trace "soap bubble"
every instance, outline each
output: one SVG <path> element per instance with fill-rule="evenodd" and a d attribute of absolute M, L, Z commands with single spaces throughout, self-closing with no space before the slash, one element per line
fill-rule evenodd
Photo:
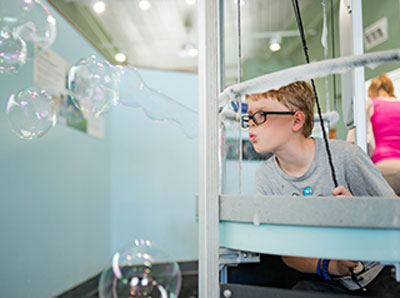
<path fill-rule="evenodd" d="M 12 32 L 3 30 L 0 29 L 0 73 L 12 72 L 16 72 L 26 63 L 27 53 L 27 47 L 25 42 L 19 37 L 14 35 Z"/>
<path fill-rule="evenodd" d="M 153 120 L 164 120 L 177 123 L 182 129 L 186 136 L 190 138 L 197 138 L 197 119 L 198 113 L 175 100 L 146 85 L 136 68 L 129 66 L 124 66 L 119 68 L 120 70 L 120 77 L 118 83 L 118 103 L 125 106 L 136 108 L 142 108 L 146 115 Z"/>
<path fill-rule="evenodd" d="M 135 240 L 134 242 L 126 246 L 115 253 L 112 259 L 112 266 L 103 271 L 101 275 L 98 288 L 100 298 L 131 298 L 140 297 L 163 298 L 173 298 L 178 297 L 181 284 L 181 273 L 178 264 L 166 253 L 148 240 Z"/>
<path fill-rule="evenodd" d="M 7 1 L 7 5 L 1 4 L 0 7 L 0 28 L 3 30 L 9 31 L 23 39 L 27 47 L 27 58 L 31 59 L 41 54 L 46 49 L 52 45 L 56 36 L 56 22 L 49 10 L 40 0 L 15 0 L 13 1 Z"/>
<path fill-rule="evenodd" d="M 70 69 L 68 77 L 68 89 L 75 105 L 85 114 L 89 113 L 95 116 L 99 116 L 108 110 L 113 106 L 116 105 L 118 96 L 117 89 L 119 74 L 119 69 L 113 66 L 107 61 L 94 55 L 82 59 Z"/>
<path fill-rule="evenodd" d="M 47 91 L 31 87 L 32 88 L 20 89 L 17 93 L 10 96 L 7 106 L 6 111 L 12 131 L 20 138 L 30 140 L 39 138 L 46 134 L 56 123 L 56 108 L 55 103 L 51 95 Z"/>

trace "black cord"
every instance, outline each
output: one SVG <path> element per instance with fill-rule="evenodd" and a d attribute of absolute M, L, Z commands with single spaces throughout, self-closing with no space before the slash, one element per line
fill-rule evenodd
<path fill-rule="evenodd" d="M 321 126 L 322 131 L 329 162 L 330 167 L 333 181 L 335 188 L 338 186 L 338 181 L 337 183 L 336 175 L 332 160 L 332 157 L 327 137 L 323 120 L 320 106 L 318 96 L 316 90 L 315 84 L 313 79 L 311 79 L 311 83 L 316 101 L 317 108 Z M 310 61 L 306 41 L 305 34 L 302 21 L 299 7 L 298 0 L 292 0 L 292 2 L 297 23 L 299 30 L 300 35 L 307 64 L 311 62 Z"/>
<path fill-rule="evenodd" d="M 361 286 L 355 273 L 354 272 L 353 268 L 349 268 L 351 279 L 356 283 L 359 288 L 360 289 L 365 292 L 368 290 L 365 287 Z"/>

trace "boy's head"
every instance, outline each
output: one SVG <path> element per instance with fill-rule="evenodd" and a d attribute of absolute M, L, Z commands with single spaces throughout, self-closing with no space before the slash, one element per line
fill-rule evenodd
<path fill-rule="evenodd" d="M 273 89 L 263 93 L 248 95 L 246 95 L 246 99 L 250 106 L 252 101 L 260 101 L 268 99 L 277 101 L 286 107 L 289 111 L 294 112 L 301 111 L 304 115 L 304 123 L 302 127 L 301 132 L 305 137 L 309 137 L 311 135 L 314 123 L 314 113 L 315 97 L 313 91 L 311 87 L 307 82 L 303 81 L 298 81 L 282 87 L 277 90 Z"/>

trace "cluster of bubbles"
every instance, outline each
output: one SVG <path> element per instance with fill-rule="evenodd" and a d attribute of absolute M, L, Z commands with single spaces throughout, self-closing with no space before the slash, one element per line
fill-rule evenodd
<path fill-rule="evenodd" d="M 188 138 L 197 138 L 197 113 L 173 99 L 146 85 L 136 68 L 129 66 L 114 66 L 104 59 L 94 56 L 90 56 L 81 60 L 71 68 L 68 78 L 68 92 L 77 108 L 81 110 L 84 115 L 90 114 L 97 117 L 109 110 L 117 104 L 135 108 L 141 108 L 148 117 L 153 120 L 164 120 L 177 123 Z M 0 73 L 16 73 L 27 61 L 41 54 L 54 42 L 56 34 L 56 22 L 49 10 L 40 0 L 18 0 L 12 1 L 0 0 Z M 20 138 L 29 140 L 36 139 L 44 135 L 56 123 L 55 106 L 48 92 L 34 88 L 26 88 L 10 96 L 7 108 L 7 113 L 12 129 Z"/>
<path fill-rule="evenodd" d="M 27 60 L 39 55 L 45 50 L 54 42 L 56 34 L 56 23 L 55 19 L 51 14 L 47 7 L 39 0 L 16 0 L 12 1 L 0 0 L 0 73 L 12 73 L 16 72 L 25 64 Z"/>
<path fill-rule="evenodd" d="M 135 108 L 141 108 L 148 117 L 153 120 L 164 120 L 177 123 L 188 138 L 197 138 L 197 112 L 181 104 L 173 99 L 146 85 L 136 68 L 129 66 L 114 66 L 104 59 L 93 56 L 82 59 L 70 69 L 68 80 L 68 92 L 77 108 L 81 110 L 84 115 L 90 114 L 96 117 L 101 115 L 117 104 Z M 39 0 L 18 0 L 12 1 L 0 0 L 0 73 L 15 73 L 30 59 L 41 54 L 54 42 L 56 34 L 56 22 L 47 7 Z M 47 91 L 27 87 L 10 96 L 7 108 L 7 112 L 13 131 L 22 139 L 35 139 L 44 135 L 56 123 L 55 105 Z"/>
<path fill-rule="evenodd" d="M 112 258 L 111 266 L 104 270 L 100 277 L 98 288 L 100 298 L 133 298 L 137 297 L 168 298 L 174 298 L 178 297 L 181 285 L 181 273 L 178 264 L 164 251 L 152 243 L 148 240 L 136 240 L 130 244 L 117 251 Z"/>
<path fill-rule="evenodd" d="M 169 97 L 147 86 L 136 69 L 129 66 L 114 66 L 104 59 L 93 56 L 82 59 L 70 69 L 68 80 L 68 94 L 77 108 L 85 115 L 91 114 L 97 118 L 117 104 L 135 108 L 141 108 L 150 119 L 171 121 L 180 125 L 184 133 L 190 138 L 195 138 L 197 134 L 197 113 Z M 56 34 L 56 22 L 47 7 L 39 0 L 18 0 L 12 1 L 0 0 L 0 73 L 16 73 L 27 61 L 41 54 L 54 42 Z M 56 123 L 55 104 L 48 92 L 34 88 L 25 88 L 10 96 L 7 108 L 7 113 L 12 129 L 20 138 L 29 140 L 36 139 L 44 135 Z"/>
<path fill-rule="evenodd" d="M 118 104 L 129 107 L 142 109 L 146 116 L 153 120 L 161 120 L 173 122 L 179 125 L 186 136 L 192 139 L 197 137 L 197 112 L 185 106 L 177 101 L 146 85 L 136 68 L 129 66 L 117 66 L 110 64 L 107 60 L 94 56 L 90 56 L 82 59 L 70 69 L 68 76 L 68 93 L 74 104 L 85 116 L 90 115 L 97 117 L 102 115 Z M 34 139 L 43 136 L 55 123 L 55 103 L 51 100 L 52 96 L 47 91 L 34 88 L 26 88 L 10 96 L 7 111 L 13 131 L 22 139 Z"/>

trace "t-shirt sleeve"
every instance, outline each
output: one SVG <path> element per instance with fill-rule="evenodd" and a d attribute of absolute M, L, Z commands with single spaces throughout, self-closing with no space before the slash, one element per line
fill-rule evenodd
<path fill-rule="evenodd" d="M 376 196 L 393 197 L 394 193 L 392 189 L 383 177 L 378 168 L 374 165 L 369 156 L 356 145 L 349 144 L 349 147 L 344 150 L 343 154 L 345 165 L 346 179 L 349 186 L 349 191 L 355 196 Z"/>

